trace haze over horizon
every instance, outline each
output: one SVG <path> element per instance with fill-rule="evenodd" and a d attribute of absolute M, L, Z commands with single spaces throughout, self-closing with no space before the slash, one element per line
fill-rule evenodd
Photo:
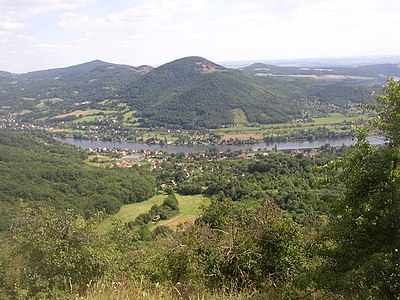
<path fill-rule="evenodd" d="M 400 0 L 258 0 L 249 1 L 173 0 L 122 0 L 111 3 L 104 0 L 0 0 L 0 70 L 21 73 L 36 70 L 64 67 L 98 59 L 109 62 L 136 66 L 146 64 L 156 66 L 186 56 L 198 55 L 216 62 L 324 58 L 343 57 L 400 56 L 400 43 L 394 42 L 400 28 Z"/>

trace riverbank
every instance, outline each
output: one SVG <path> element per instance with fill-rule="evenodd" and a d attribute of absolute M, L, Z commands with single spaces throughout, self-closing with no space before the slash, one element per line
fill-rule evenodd
<path fill-rule="evenodd" d="M 139 151 L 160 151 L 168 153 L 195 153 L 204 152 L 210 149 L 215 149 L 218 151 L 260 151 L 283 150 L 309 149 L 318 148 L 327 144 L 332 147 L 349 146 L 357 142 L 355 138 L 322 139 L 317 139 L 312 141 L 294 142 L 261 143 L 240 145 L 225 145 L 203 146 L 185 146 L 167 145 L 149 144 L 134 142 L 103 141 L 95 140 L 88 140 L 68 138 L 56 138 L 56 140 L 74 145 L 78 147 L 86 149 L 91 148 L 101 148 L 112 149 L 116 148 L 121 149 L 127 149 Z M 375 144 L 383 144 L 385 140 L 381 137 L 371 136 L 369 138 L 370 143 Z"/>

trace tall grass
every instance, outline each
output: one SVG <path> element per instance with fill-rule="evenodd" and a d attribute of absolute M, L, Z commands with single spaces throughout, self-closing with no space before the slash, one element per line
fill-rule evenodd
<path fill-rule="evenodd" d="M 282 299 L 280 295 L 274 291 L 270 291 L 267 293 L 262 293 L 247 291 L 237 293 L 226 291 L 214 291 L 214 292 L 204 289 L 202 289 L 195 285 L 164 285 L 154 284 L 150 285 L 146 284 L 142 281 L 133 282 L 129 281 L 106 283 L 102 282 L 94 284 L 89 287 L 84 295 L 75 295 L 75 299 L 90 300 L 101 300 L 105 299 L 114 300 L 173 300 L 177 299 L 198 300 L 239 300 L 262 299 L 268 299 L 275 300 Z"/>

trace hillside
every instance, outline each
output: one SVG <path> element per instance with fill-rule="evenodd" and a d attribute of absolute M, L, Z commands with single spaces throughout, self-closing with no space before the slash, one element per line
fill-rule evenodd
<path fill-rule="evenodd" d="M 24 74 L 15 74 L 4 72 L 0 72 L 0 101 L 3 105 L 25 110 L 36 110 L 41 111 L 44 116 L 57 112 L 61 113 L 70 110 L 78 105 L 82 105 L 94 104 L 106 99 L 113 98 L 119 90 L 153 68 L 147 66 L 135 67 L 124 65 L 118 65 L 96 60 L 91 62 L 64 68 L 37 71 Z"/>
<path fill-rule="evenodd" d="M 286 122 L 289 118 L 289 113 L 277 106 L 286 107 L 291 105 L 283 96 L 271 94 L 256 78 L 248 76 L 236 70 L 229 70 L 201 58 L 191 57 L 172 62 L 156 69 L 141 78 L 127 88 L 128 102 L 132 107 L 141 111 L 144 126 L 181 126 L 185 128 L 212 127 L 217 127 L 221 125 L 234 123 L 233 110 L 240 110 L 248 122 L 266 123 L 271 122 Z"/>
<path fill-rule="evenodd" d="M 96 212 L 104 210 L 109 213 L 116 213 L 123 204 L 138 202 L 149 199 L 153 194 L 155 184 L 152 177 L 146 172 L 117 169 L 119 170 L 91 167 L 84 163 L 86 152 L 80 151 L 73 146 L 57 142 L 47 135 L 41 134 L 24 134 L 0 130 L 0 164 L 1 168 L 0 183 L 0 231 L 5 229 L 9 226 L 10 212 L 16 209 L 21 201 L 36 206 L 51 206 L 57 209 L 71 208 L 77 213 L 87 216 L 92 215 Z"/>
<path fill-rule="evenodd" d="M 300 80 L 286 80 L 267 78 L 260 78 L 246 74 L 242 71 L 224 68 L 201 57 L 189 57 L 174 61 L 153 70 L 136 81 L 128 87 L 122 97 L 127 98 L 130 106 L 141 112 L 142 126 L 162 126 L 190 128 L 212 128 L 237 123 L 238 117 L 243 124 L 256 123 L 264 124 L 269 123 L 281 123 L 301 116 L 303 105 L 299 99 L 304 99 L 335 103 L 343 104 L 349 101 L 362 102 L 371 100 L 366 90 L 341 84 L 332 85 L 310 81 Z"/>

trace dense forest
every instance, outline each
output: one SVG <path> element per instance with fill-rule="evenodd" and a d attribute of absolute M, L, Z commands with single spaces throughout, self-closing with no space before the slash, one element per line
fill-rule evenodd
<path fill-rule="evenodd" d="M 0 193 L 1 216 L 0 221 L 0 230 L 8 229 L 10 218 L 10 211 L 15 210 L 19 202 L 27 203 L 32 206 L 50 206 L 59 209 L 73 209 L 77 213 L 87 217 L 104 210 L 108 213 L 115 213 L 123 204 L 143 201 L 154 195 L 155 182 L 153 177 L 144 170 L 104 170 L 89 166 L 83 162 L 87 155 L 85 151 L 79 151 L 75 147 L 57 142 L 47 135 L 39 133 L 31 136 L 20 133 L 9 132 L 0 130 L 0 162 L 1 168 Z"/>
<path fill-rule="evenodd" d="M 153 70 L 131 84 L 125 91 L 121 93 L 122 99 L 127 99 L 129 105 L 141 112 L 141 123 L 146 127 L 157 126 L 181 127 L 187 129 L 214 128 L 238 122 L 234 117 L 234 112 L 239 110 L 244 119 L 239 122 L 252 124 L 284 123 L 294 118 L 301 118 L 305 112 L 304 100 L 314 101 L 342 106 L 352 103 L 369 103 L 373 99 L 365 87 L 360 87 L 341 82 L 335 83 L 296 79 L 258 78 L 237 70 L 224 68 L 201 57 L 188 57 L 171 62 Z"/>
<path fill-rule="evenodd" d="M 294 156 L 281 153 L 258 153 L 249 158 L 233 153 L 224 156 L 212 149 L 197 159 L 180 154 L 167 157 L 162 168 L 149 173 L 143 169 L 115 170 L 90 167 L 84 163 L 85 153 L 54 141 L 42 134 L 1 133 L 2 205 L 15 208 L 8 211 L 8 227 L 1 233 L 0 272 L 0 294 L 2 298 L 79 299 L 316 299 L 398 299 L 400 295 L 400 222 L 399 133 L 400 81 L 389 80 L 384 94 L 377 97 L 377 105 L 367 106 L 378 115 L 359 131 L 357 144 L 348 150 L 326 147 L 313 156 L 298 154 Z M 175 182 L 164 189 L 167 194 L 163 205 L 151 208 L 158 213 L 178 210 L 174 193 L 189 194 L 204 193 L 211 200 L 194 224 L 184 224 L 176 230 L 162 228 L 149 235 L 142 234 L 146 225 L 115 222 L 107 233 L 98 232 L 98 225 L 108 208 L 103 205 L 95 206 L 97 193 L 116 200 L 119 204 L 145 200 L 164 182 Z M 378 131 L 388 140 L 385 145 L 373 146 L 366 139 L 369 128 Z M 86 201 L 95 208 L 86 213 L 84 205 Z"/>

